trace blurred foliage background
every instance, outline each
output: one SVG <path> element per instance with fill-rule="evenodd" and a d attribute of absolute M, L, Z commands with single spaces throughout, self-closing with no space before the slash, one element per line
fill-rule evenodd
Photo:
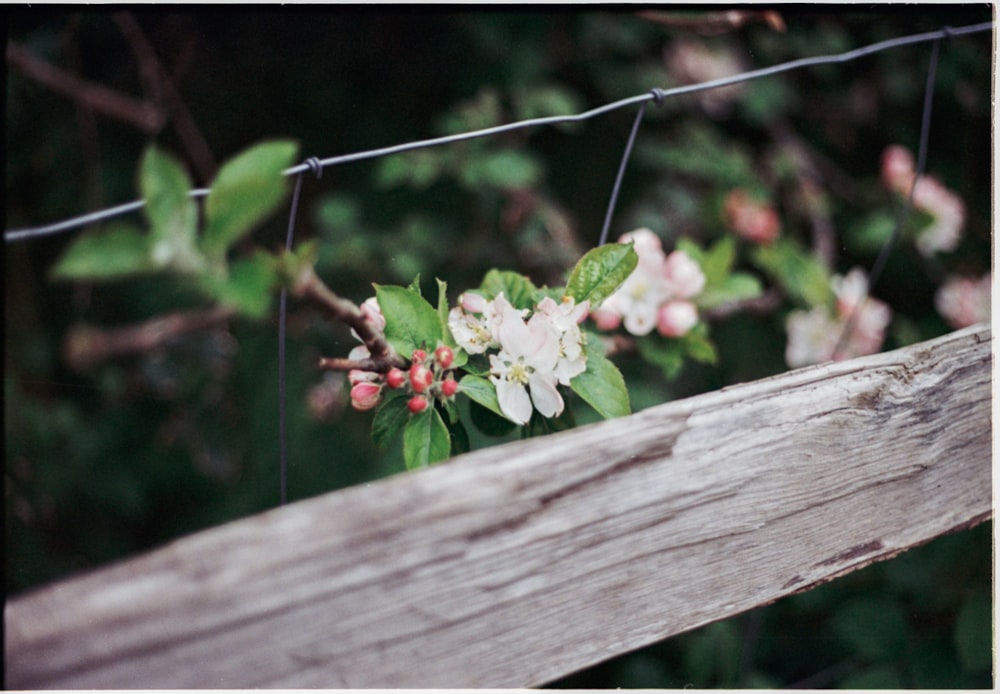
<path fill-rule="evenodd" d="M 8 10 L 6 229 L 37 225 L 136 198 L 135 173 L 143 149 L 153 140 L 186 160 L 201 186 L 209 181 L 217 163 L 263 137 L 294 137 L 305 156 L 325 157 L 537 116 L 575 112 L 647 91 L 808 56 L 838 52 L 901 35 L 991 20 L 991 6 L 882 8 L 870 14 L 853 7 L 781 8 L 780 14 L 752 13 L 737 27 L 710 22 L 704 12 L 536 11 L 529 8 L 464 11 L 421 8 L 253 8 L 242 12 L 19 8 Z M 278 498 L 277 320 L 237 321 L 175 340 L 169 346 L 79 369 L 61 355 L 68 331 L 82 323 L 110 329 L 192 306 L 193 294 L 174 282 L 147 279 L 100 285 L 52 283 L 46 275 L 72 233 L 5 246 L 5 454 L 6 590 L 11 594 L 143 551 L 176 537 L 276 506 Z M 681 235 L 706 245 L 726 233 L 722 197 L 734 187 L 751 191 L 779 209 L 784 234 L 810 245 L 817 224 L 836 230 L 833 268 L 870 267 L 898 202 L 878 184 L 880 153 L 893 142 L 916 150 L 930 43 L 667 101 L 649 109 L 626 177 L 611 236 L 645 225 L 660 234 L 668 250 Z M 339 293 L 359 302 L 372 294 L 371 282 L 408 284 L 419 271 L 427 290 L 438 276 L 454 289 L 476 286 L 488 267 L 518 269 L 538 283 L 561 284 L 562 273 L 595 242 L 634 112 L 624 109 L 572 127 L 538 128 L 397 157 L 342 165 L 305 180 L 297 234 L 320 240 L 319 274 Z M 982 524 L 811 591 L 599 665 L 554 685 L 580 687 L 991 687 L 991 524 Z M 984 274 L 991 266 L 991 49 L 988 33 L 943 42 L 927 168 L 963 198 L 968 212 L 963 241 L 954 252 L 929 261 L 900 243 L 875 293 L 896 311 L 886 349 L 942 334 L 949 330 L 932 303 L 945 271 Z M 342 356 L 356 343 L 344 329 L 293 303 L 289 319 L 289 497 L 295 500 L 400 472 L 399 450 L 375 451 L 369 440 L 370 415 L 350 409 L 343 375 L 324 375 L 315 368 L 319 355 Z M 675 381 L 639 360 L 620 359 L 636 409 L 784 371 L 784 307 L 734 315 L 711 325 L 721 356 L 719 366 L 687 365 Z M 132 112 L 108 114 L 106 95 L 83 97 L 83 81 L 132 98 Z M 254 243 L 273 250 L 281 246 L 287 221 L 281 214 L 255 233 Z M 30 76 L 41 64 L 76 78 L 62 93 Z"/>

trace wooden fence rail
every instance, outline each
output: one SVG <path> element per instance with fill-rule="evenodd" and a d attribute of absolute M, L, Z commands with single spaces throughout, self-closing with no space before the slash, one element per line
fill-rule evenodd
<path fill-rule="evenodd" d="M 19 596 L 5 605 L 7 686 L 15 688 L 491 687 L 535 686 L 627 651 L 800 591 L 949 532 L 991 517 L 991 331 L 980 325 L 932 341 L 853 361 L 808 368 L 645 410 L 632 416 L 464 455 L 442 466 L 310 499 L 184 538 L 142 556 Z"/>

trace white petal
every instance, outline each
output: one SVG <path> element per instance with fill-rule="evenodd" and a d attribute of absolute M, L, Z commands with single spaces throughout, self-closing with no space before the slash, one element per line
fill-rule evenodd
<path fill-rule="evenodd" d="M 562 413 L 564 406 L 563 400 L 555 385 L 555 380 L 551 376 L 547 378 L 537 372 L 530 377 L 529 382 L 531 390 L 531 399 L 536 409 L 545 417 L 557 416 Z"/>
<path fill-rule="evenodd" d="M 519 384 L 513 383 L 501 378 L 496 384 L 497 395 L 500 408 L 506 417 L 517 424 L 524 425 L 530 420 L 532 409 L 531 401 L 525 388 Z"/>

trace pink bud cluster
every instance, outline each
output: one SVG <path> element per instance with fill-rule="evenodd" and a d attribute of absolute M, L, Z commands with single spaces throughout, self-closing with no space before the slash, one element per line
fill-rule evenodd
<path fill-rule="evenodd" d="M 600 330 L 613 330 L 623 324 L 628 333 L 639 336 L 648 335 L 654 328 L 665 337 L 679 337 L 685 335 L 696 325 L 699 319 L 697 308 L 691 300 L 704 289 L 706 279 L 698 264 L 683 251 L 676 250 L 668 255 L 664 253 L 659 237 L 648 229 L 643 228 L 625 234 L 619 239 L 623 244 L 632 241 L 638 256 L 638 263 L 635 269 L 616 292 L 607 298 L 601 306 L 590 314 Z"/>
<path fill-rule="evenodd" d="M 937 252 L 954 250 L 960 240 L 966 212 L 962 199 L 933 176 L 924 175 L 914 184 L 916 173 L 913 155 L 908 149 L 900 145 L 891 145 L 883 151 L 881 163 L 881 176 L 883 184 L 892 191 L 904 196 L 909 196 L 912 188 L 913 206 L 929 214 L 934 219 L 928 226 L 918 232 L 916 243 L 918 251 L 927 258 Z"/>
<path fill-rule="evenodd" d="M 454 353 L 450 347 L 442 345 L 437 347 L 430 359 L 424 349 L 413 350 L 410 367 L 406 370 L 394 367 L 385 374 L 357 369 L 349 371 L 348 378 L 351 385 L 350 395 L 352 406 L 359 411 L 371 410 L 378 405 L 385 387 L 395 390 L 405 390 L 413 395 L 407 402 L 408 409 L 414 413 L 423 412 L 435 398 L 449 399 L 456 394 L 459 385 L 452 375 L 451 367 L 454 361 Z M 373 296 L 361 305 L 361 314 L 379 331 L 384 330 L 385 320 L 376 300 Z M 369 350 L 363 344 L 350 351 L 349 358 L 353 360 L 361 360 L 370 357 Z"/>

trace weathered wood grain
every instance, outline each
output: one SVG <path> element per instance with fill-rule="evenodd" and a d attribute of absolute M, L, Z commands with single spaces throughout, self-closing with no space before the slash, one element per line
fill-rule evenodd
<path fill-rule="evenodd" d="M 436 468 L 326 495 L 178 540 L 146 555 L 18 597 L 6 605 L 6 667 L 8 687 L 519 687 L 537 685 L 644 644 L 753 608 L 991 516 L 991 331 L 980 326 L 895 352 L 806 369 L 645 410 L 638 414 L 552 436 L 475 452 Z"/>

